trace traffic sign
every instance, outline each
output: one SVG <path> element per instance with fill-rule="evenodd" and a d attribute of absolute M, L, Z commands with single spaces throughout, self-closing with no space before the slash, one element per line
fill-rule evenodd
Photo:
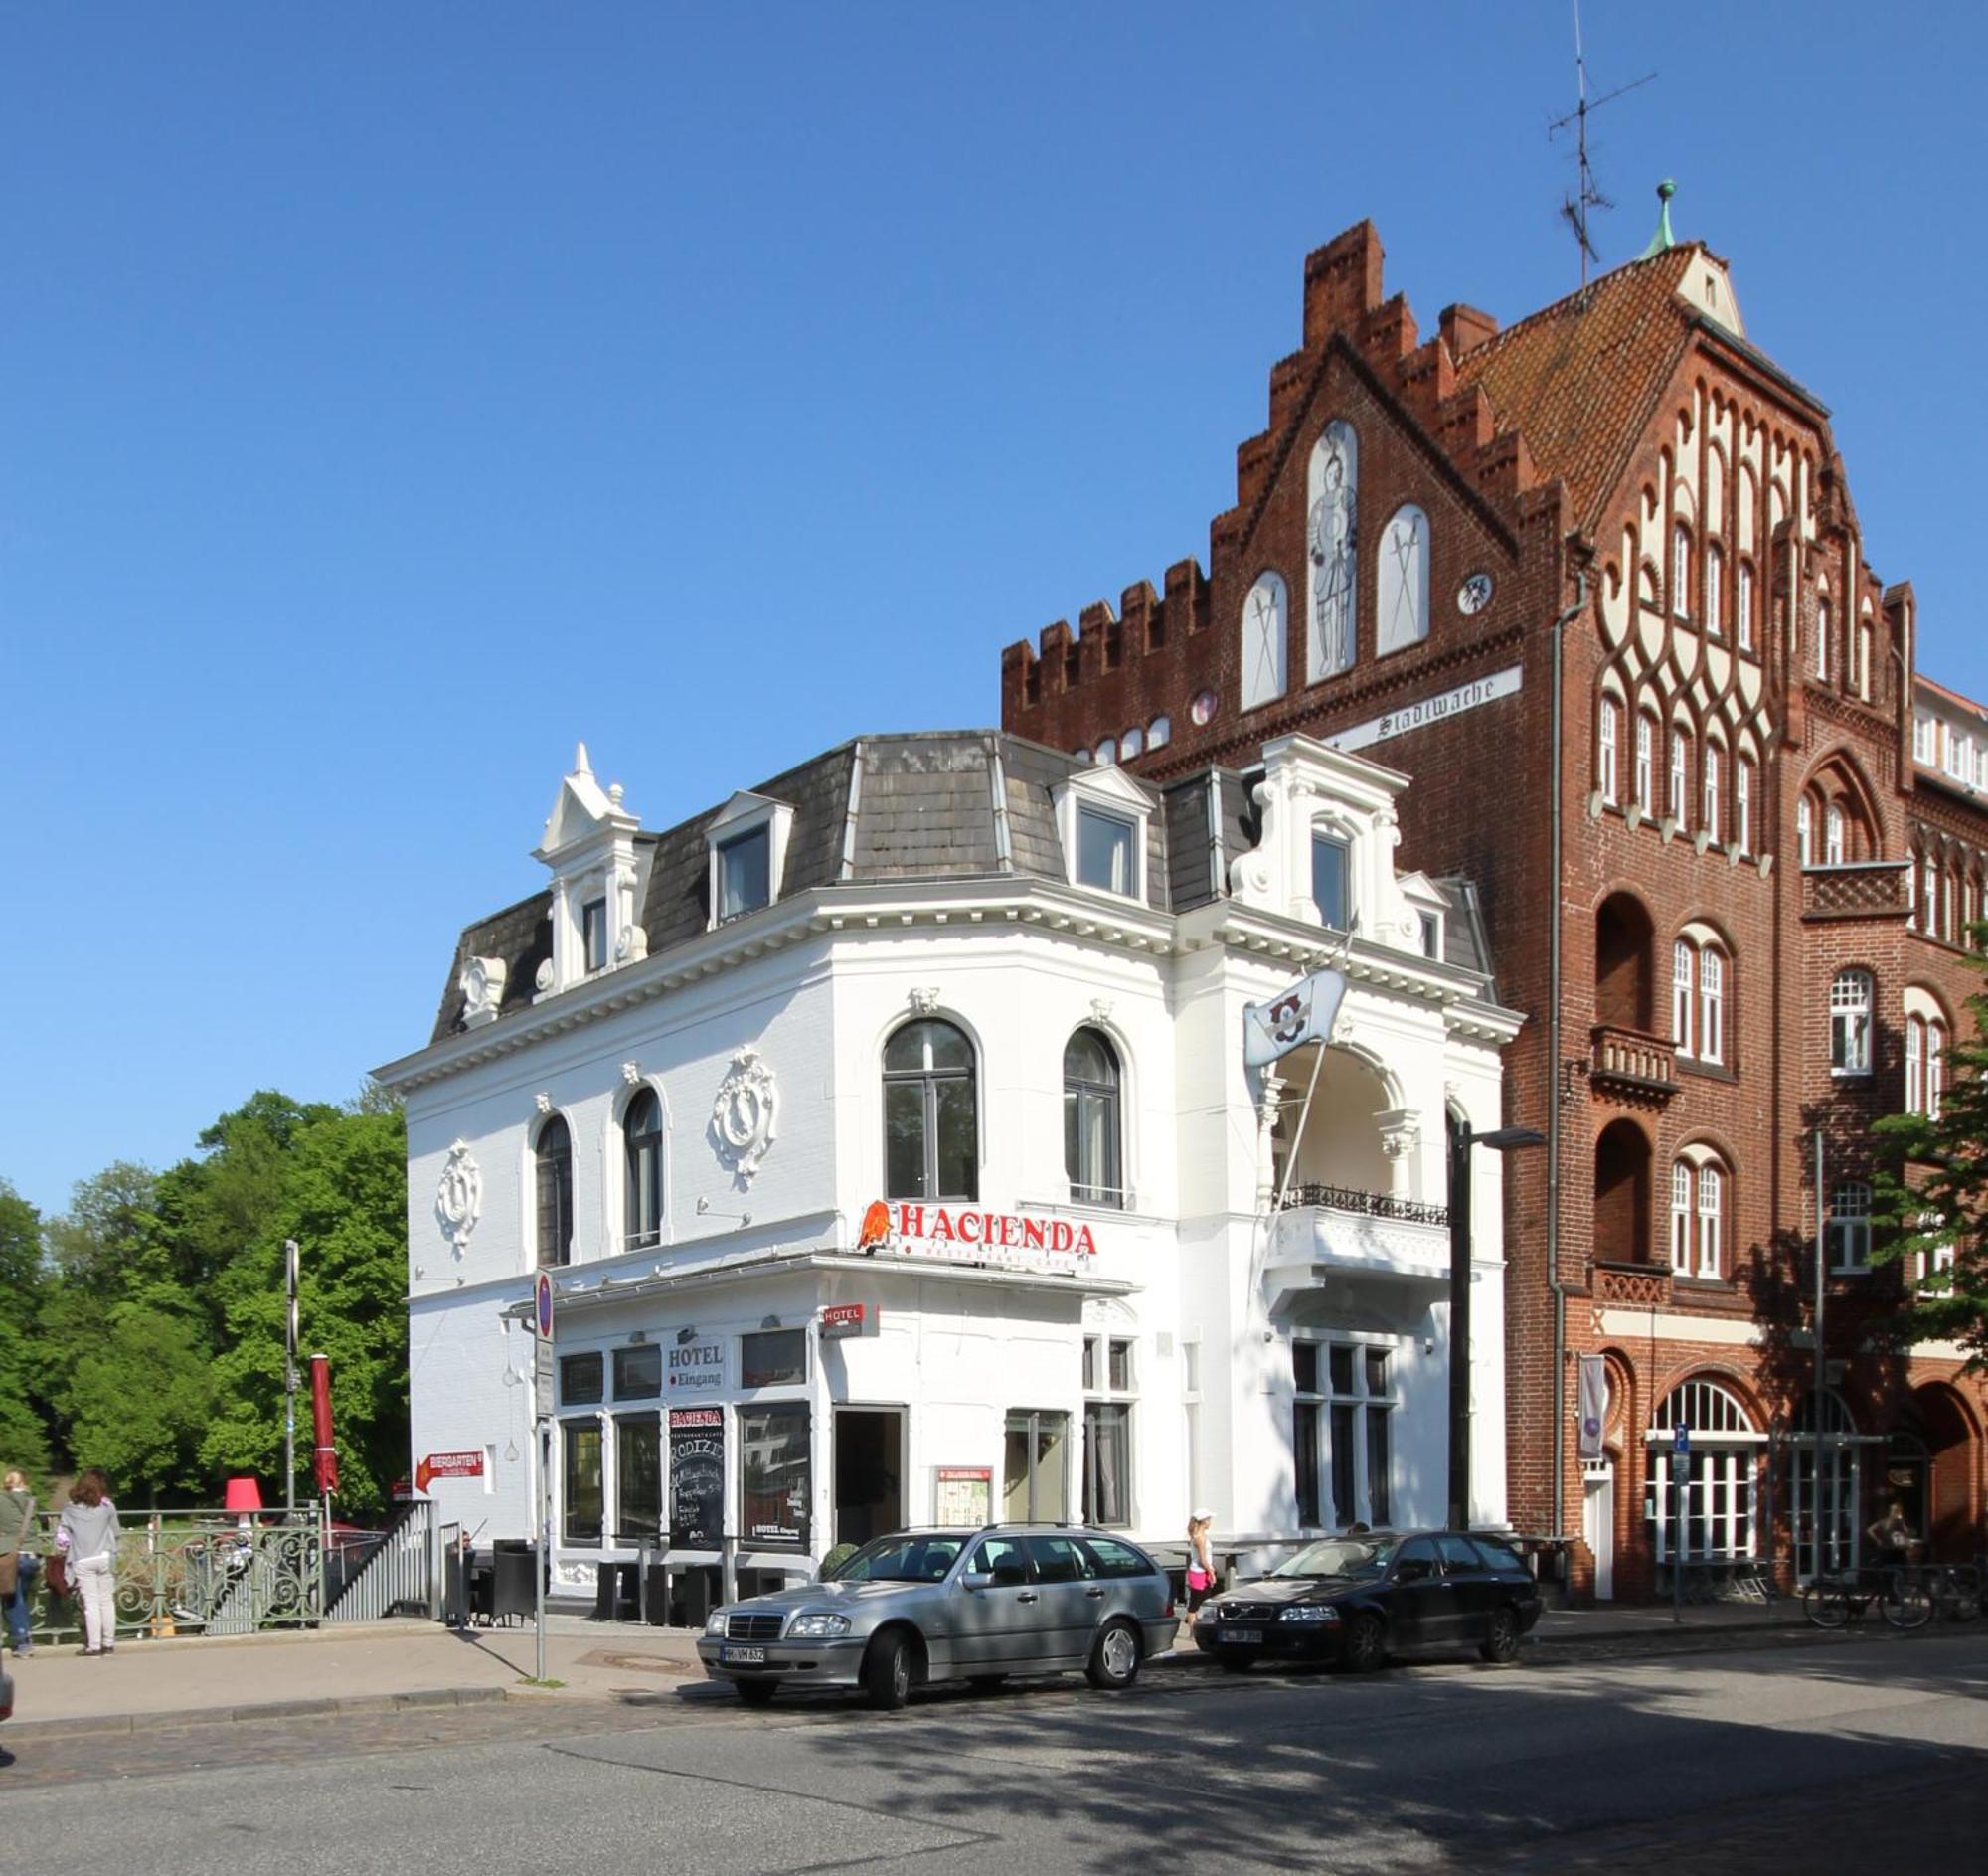
<path fill-rule="evenodd" d="M 1674 1428 L 1674 1458 L 1681 1461 L 1690 1459 L 1690 1431 L 1687 1425 L 1679 1424 Z"/>
<path fill-rule="evenodd" d="M 541 1340 L 549 1343 L 554 1335 L 555 1303 L 553 1283 L 549 1273 L 543 1271 L 538 1275 L 535 1295 L 534 1318 L 536 1333 Z"/>
<path fill-rule="evenodd" d="M 547 1419 L 553 1414 L 555 1372 L 553 1343 L 548 1339 L 541 1339 L 536 1342 L 534 1368 L 534 1410 L 536 1418 Z"/>

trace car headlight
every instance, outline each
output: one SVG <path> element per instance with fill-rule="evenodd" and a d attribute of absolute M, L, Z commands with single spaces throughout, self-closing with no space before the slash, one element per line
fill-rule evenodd
<path fill-rule="evenodd" d="M 848 1634 L 851 1620 L 843 1615 L 822 1613 L 802 1614 L 794 1620 L 788 1630 L 788 1638 L 830 1638 Z"/>
<path fill-rule="evenodd" d="M 707 1636 L 724 1636 L 727 1630 L 728 1611 L 722 1607 L 713 1611 L 707 1619 L 705 1632 Z"/>
<path fill-rule="evenodd" d="M 1294 1605 L 1286 1608 L 1281 1612 L 1279 1620 L 1288 1622 L 1332 1622 L 1340 1620 L 1338 1612 L 1330 1607 L 1311 1605 Z"/>

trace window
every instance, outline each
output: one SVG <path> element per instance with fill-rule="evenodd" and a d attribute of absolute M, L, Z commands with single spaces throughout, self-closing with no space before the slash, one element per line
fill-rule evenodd
<path fill-rule="evenodd" d="M 1120 739 L 1120 754 L 1123 759 L 1129 760 L 1137 757 L 1145 747 L 1143 730 L 1135 725 L 1124 732 Z"/>
<path fill-rule="evenodd" d="M 1716 1064 L 1723 1063 L 1723 1027 L 1724 957 L 1719 951 L 1708 947 L 1699 952 L 1699 1022 L 1698 1055 L 1705 1062 Z"/>
<path fill-rule="evenodd" d="M 1319 1367 L 1319 1344 L 1296 1340 L 1292 1346 L 1294 1389 L 1293 1426 L 1294 1482 L 1297 1522 L 1302 1530 L 1322 1527 L 1320 1493 L 1320 1433 L 1322 1406 Z"/>
<path fill-rule="evenodd" d="M 1351 668 L 1356 656 L 1358 443 L 1354 431 L 1342 421 L 1329 422 L 1312 455 L 1308 476 L 1307 545 L 1309 592 L 1308 670 L 1312 682 Z"/>
<path fill-rule="evenodd" d="M 564 1267 L 572 1261 L 573 1204 L 571 1139 L 568 1124 L 561 1115 L 550 1116 L 540 1133 L 536 1149 L 536 1180 L 538 1263 L 541 1268 Z"/>
<path fill-rule="evenodd" d="M 1688 793 L 1689 738 L 1683 731 L 1674 727 L 1672 732 L 1670 758 L 1668 812 L 1681 828 L 1688 826 Z"/>
<path fill-rule="evenodd" d="M 1421 508 L 1408 503 L 1396 511 L 1384 530 L 1379 551 L 1377 656 L 1422 641 L 1428 634 L 1429 605 L 1428 523 Z"/>
<path fill-rule="evenodd" d="M 770 903 L 770 828 L 761 826 L 718 844 L 717 863 L 719 890 L 718 919 L 728 920 L 761 908 Z"/>
<path fill-rule="evenodd" d="M 1147 728 L 1146 744 L 1150 751 L 1156 751 L 1169 746 L 1171 738 L 1171 724 L 1169 715 L 1162 715 L 1154 719 Z"/>
<path fill-rule="evenodd" d="M 1722 1221 L 1723 1179 L 1719 1167 L 1702 1163 L 1697 1170 L 1698 1202 L 1698 1277 L 1717 1279 L 1722 1273 Z"/>
<path fill-rule="evenodd" d="M 1871 1021 L 1873 988 L 1871 976 L 1863 970 L 1846 970 L 1835 976 L 1830 993 L 1831 1057 L 1832 1073 L 1839 1076 L 1863 1076 L 1871 1073 Z"/>
<path fill-rule="evenodd" d="M 585 902 L 581 910 L 584 968 L 589 972 L 604 969 L 608 961 L 607 931 L 607 904 L 605 898 Z"/>
<path fill-rule="evenodd" d="M 662 1365 L 660 1344 L 649 1343 L 613 1350 L 613 1369 L 614 1397 L 617 1402 L 659 1398 L 661 1391 Z"/>
<path fill-rule="evenodd" d="M 1933 1119 L 1939 1119 L 1942 1105 L 1945 1039 L 1944 1026 L 1936 1021 L 1926 1026 L 1926 1114 Z"/>
<path fill-rule="evenodd" d="M 1735 775 L 1735 819 L 1734 838 L 1739 852 L 1744 856 L 1752 852 L 1750 816 L 1750 808 L 1752 789 L 1752 764 L 1743 757 L 1737 760 Z"/>
<path fill-rule="evenodd" d="M 602 1541 L 604 1520 L 601 1422 L 596 1418 L 562 1421 L 563 1458 L 563 1538 L 568 1544 L 597 1545 Z"/>
<path fill-rule="evenodd" d="M 809 1543 L 811 1499 L 810 1409 L 804 1402 L 741 1407 L 737 1411 L 740 1443 L 740 1507 L 745 1539 L 750 1544 L 807 1550 Z"/>
<path fill-rule="evenodd" d="M 1938 725 L 1933 717 L 1922 711 L 1914 714 L 1913 746 L 1914 760 L 1919 764 L 1931 766 L 1937 761 Z"/>
<path fill-rule="evenodd" d="M 1108 1039 L 1095 1029 L 1083 1028 L 1072 1035 L 1064 1056 L 1064 1102 L 1066 1164 L 1072 1201 L 1077 1203 L 1116 1207 L 1124 1204 L 1120 1124 L 1120 1072 L 1117 1057 Z"/>
<path fill-rule="evenodd" d="M 1138 888 L 1135 862 L 1135 828 L 1130 821 L 1080 803 L 1077 812 L 1078 842 L 1077 883 L 1125 896 L 1134 896 Z"/>
<path fill-rule="evenodd" d="M 1872 694 L 1872 679 L 1871 664 L 1873 644 L 1873 627 L 1867 619 L 1859 622 L 1857 637 L 1857 664 L 1856 687 L 1860 697 L 1868 701 Z"/>
<path fill-rule="evenodd" d="M 886 1141 L 886 1196 L 895 1199 L 973 1199 L 977 1197 L 977 1129 L 974 1053 L 968 1038 L 949 1022 L 931 1019 L 908 1023 L 886 1043 L 883 1076 Z"/>
<path fill-rule="evenodd" d="M 1906 903 L 1905 924 L 1907 931 L 1918 929 L 1919 880 L 1921 863 L 1918 854 L 1908 855 L 1906 874 Z"/>
<path fill-rule="evenodd" d="M 1612 806 L 1618 804 L 1618 732 L 1619 710 L 1613 699 L 1603 698 L 1600 706 L 1598 748 L 1599 786 L 1603 803 Z"/>
<path fill-rule="evenodd" d="M 619 1416 L 614 1423 L 616 1457 L 616 1542 L 624 1544 L 652 1541 L 660 1537 L 662 1465 L 660 1416 L 655 1413 Z"/>
<path fill-rule="evenodd" d="M 629 1104 L 623 1118 L 625 1179 L 624 1214 L 626 1249 L 652 1247 L 661 1241 L 663 1155 L 660 1101 L 653 1089 L 643 1089 Z"/>
<path fill-rule="evenodd" d="M 1673 543 L 1672 590 L 1672 612 L 1681 618 L 1689 616 L 1691 538 L 1689 528 L 1680 522 L 1674 529 Z"/>
<path fill-rule="evenodd" d="M 1740 1401 L 1717 1383 L 1701 1380 L 1684 1383 L 1659 1405 L 1649 1437 L 1646 1517 L 1652 1528 L 1658 1562 L 1719 1563 L 1753 1558 L 1756 1540 L 1752 1511 L 1760 1453 L 1766 1443 Z M 1691 1428 L 1689 1468 L 1675 1494 L 1672 1489 L 1674 1428 L 1681 1423 Z M 1675 1517 L 1682 1500 L 1682 1529 Z"/>
<path fill-rule="evenodd" d="M 1396 1403 L 1392 1388 L 1391 1350 L 1369 1345 L 1293 1341 L 1295 1478 L 1300 1525 L 1320 1526 L 1328 1508 L 1332 1527 L 1343 1529 L 1356 1520 L 1384 1528 L 1392 1518 L 1392 1415 Z M 1320 1504 L 1321 1472 L 1330 1485 L 1330 1507 Z M 1319 1451 L 1322 1416 L 1326 1452 Z"/>
<path fill-rule="evenodd" d="M 569 1355 L 561 1358 L 559 1363 L 560 1397 L 563 1407 L 600 1404 L 603 1399 L 604 1373 L 604 1357 L 597 1351 Z"/>
<path fill-rule="evenodd" d="M 1720 547 L 1709 543 L 1706 553 L 1705 622 L 1708 634 L 1714 637 L 1723 636 L 1723 557 Z"/>
<path fill-rule="evenodd" d="M 1806 868 L 1811 865 L 1813 853 L 1813 813 L 1810 801 L 1805 794 L 1797 801 L 1796 820 L 1797 858 L 1799 866 Z"/>
<path fill-rule="evenodd" d="M 1814 676 L 1825 681 L 1830 675 L 1830 639 L 1831 621 L 1829 605 L 1824 601 L 1818 603 L 1816 611 Z"/>
<path fill-rule="evenodd" d="M 1442 959 L 1442 927 L 1439 915 L 1426 911 L 1421 911 L 1418 916 L 1421 953 L 1426 957 L 1438 960 Z"/>
<path fill-rule="evenodd" d="M 1673 979 L 1673 1042 L 1680 1054 L 1690 1055 L 1692 1046 L 1692 1029 L 1691 1024 L 1694 950 L 1690 943 L 1681 939 L 1674 944 Z"/>
<path fill-rule="evenodd" d="M 1920 927 L 1927 937 L 1941 937 L 1939 912 L 1941 871 L 1936 861 L 1929 854 L 1924 861 L 1921 873 L 1923 908 Z"/>
<path fill-rule="evenodd" d="M 1752 567 L 1743 560 L 1738 570 L 1738 585 L 1736 610 L 1736 631 L 1739 648 L 1742 651 L 1752 651 L 1754 642 L 1754 606 Z"/>
<path fill-rule="evenodd" d="M 1043 1522 L 1064 1520 L 1067 1506 L 1067 1416 L 1060 1412 L 1030 1409 L 1011 1410 L 1005 1418 L 1002 1495 L 1002 1517 L 1009 1521 Z"/>
<path fill-rule="evenodd" d="M 1825 812 L 1825 831 L 1824 864 L 1838 867 L 1846 862 L 1846 820 L 1841 806 L 1832 803 Z"/>
<path fill-rule="evenodd" d="M 1096 766 L 1110 766 L 1116 764 L 1118 753 L 1114 738 L 1107 737 L 1099 742 L 1093 754 L 1093 760 Z"/>
<path fill-rule="evenodd" d="M 1286 687 L 1287 597 L 1283 579 L 1272 571 L 1260 575 L 1245 597 L 1242 624 L 1242 707 L 1245 712 L 1283 696 Z"/>
<path fill-rule="evenodd" d="M 1689 1273 L 1691 1261 L 1692 1169 L 1684 1160 L 1673 1163 L 1671 1179 L 1670 1224 L 1670 1256 L 1673 1270 L 1680 1273 Z"/>
<path fill-rule="evenodd" d="M 1926 1024 L 1918 1015 L 1908 1015 L 1905 1026 L 1905 1111 L 1918 1114 L 1924 1111 L 1924 1067 L 1926 1040 Z"/>
<path fill-rule="evenodd" d="M 1023 1542 L 1035 1570 L 1035 1581 L 1042 1584 L 1076 1583 L 1087 1580 L 1091 1574 L 1089 1554 L 1077 1540 L 1070 1536 L 1045 1534 L 1026 1537 Z"/>
<path fill-rule="evenodd" d="M 1639 713 L 1636 726 L 1635 754 L 1634 798 L 1638 806 L 1646 812 L 1653 812 L 1655 807 L 1653 772 L 1653 756 L 1656 728 L 1654 720 L 1646 714 Z"/>
<path fill-rule="evenodd" d="M 1708 742 L 1705 748 L 1702 783 L 1702 827 L 1716 841 L 1720 835 L 1721 754 L 1718 744 Z"/>
<path fill-rule="evenodd" d="M 1109 1527 L 1132 1523 L 1130 1445 L 1132 1406 L 1132 1342 L 1125 1338 L 1086 1336 L 1083 1343 L 1084 1449 L 1081 1514 L 1084 1522 Z"/>
<path fill-rule="evenodd" d="M 746 1389 L 804 1384 L 807 1378 L 807 1337 L 804 1328 L 772 1328 L 741 1336 L 741 1385 Z"/>
<path fill-rule="evenodd" d="M 1853 1181 L 1837 1185 L 1830 1194 L 1827 1235 L 1828 1265 L 1833 1274 L 1855 1274 L 1868 1270 L 1871 1239 L 1871 1189 L 1868 1184 Z"/>
<path fill-rule="evenodd" d="M 1322 924 L 1339 931 L 1349 931 L 1350 845 L 1343 837 L 1315 831 L 1312 843 L 1312 896 Z"/>

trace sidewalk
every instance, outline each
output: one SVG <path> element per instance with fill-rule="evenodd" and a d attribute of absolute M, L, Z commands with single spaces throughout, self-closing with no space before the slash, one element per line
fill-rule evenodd
<path fill-rule="evenodd" d="M 546 1669 L 558 1690 L 525 1685 L 535 1666 L 535 1633 L 529 1625 L 456 1631 L 419 1620 L 213 1639 L 126 1640 L 107 1658 L 83 1659 L 75 1645 L 39 1648 L 24 1662 L 8 1661 L 16 1681 L 16 1717 L 0 1730 L 0 1739 L 42 1727 L 133 1731 L 145 1726 L 517 1699 L 550 1702 L 653 1699 L 706 1680 L 695 1652 L 696 1633 L 559 1615 L 548 1618 Z M 1804 1627 L 1797 1601 L 1688 1606 L 1678 1623 L 1667 1606 L 1606 1606 L 1545 1613 L 1528 1644 L 1527 1659 L 1546 1663 L 1565 1644 L 1717 1646 L 1729 1637 L 1736 1648 L 1762 1632 Z M 1193 1671 L 1210 1663 L 1190 1643 L 1153 1672 Z"/>

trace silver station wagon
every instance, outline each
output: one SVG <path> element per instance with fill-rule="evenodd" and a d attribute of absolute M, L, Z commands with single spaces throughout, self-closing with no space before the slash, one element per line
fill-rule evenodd
<path fill-rule="evenodd" d="M 870 1541 L 813 1584 L 720 1607 L 697 1645 L 708 1675 L 732 1682 L 747 1704 L 765 1704 L 780 1687 L 861 1688 L 878 1707 L 901 1708 L 916 1686 L 955 1681 L 992 1685 L 1009 1676 L 1081 1669 L 1099 1689 L 1131 1686 L 1144 1659 L 1173 1645 L 1177 1624 L 1168 1577 L 1143 1551 L 1118 1536 L 1068 1526 L 999 1524 L 977 1530 L 931 1529 L 897 1533 Z"/>

